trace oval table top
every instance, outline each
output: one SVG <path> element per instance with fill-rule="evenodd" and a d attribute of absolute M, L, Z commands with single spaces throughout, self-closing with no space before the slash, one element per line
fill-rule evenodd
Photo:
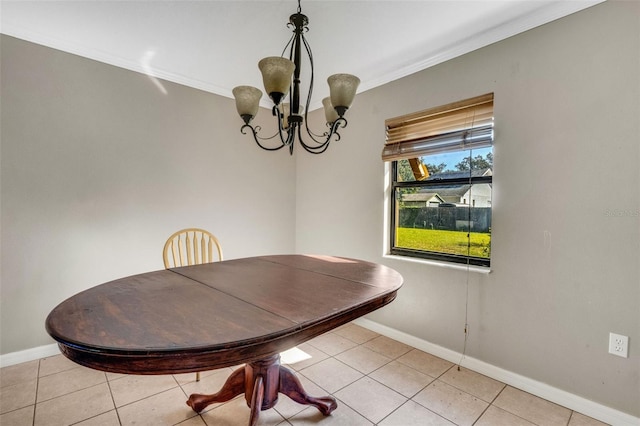
<path fill-rule="evenodd" d="M 193 372 L 236 365 L 276 354 L 375 310 L 391 302 L 402 284 L 401 274 L 386 266 L 359 260 L 326 256 L 298 255 L 271 255 L 232 260 L 151 272 L 127 277 L 96 286 L 73 296 L 55 307 L 46 320 L 46 330 L 57 342 L 65 356 L 82 365 L 105 371 L 133 374 L 168 374 Z"/>

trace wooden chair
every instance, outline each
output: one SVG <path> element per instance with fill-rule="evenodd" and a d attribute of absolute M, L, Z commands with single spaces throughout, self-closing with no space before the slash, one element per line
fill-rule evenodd
<path fill-rule="evenodd" d="M 222 248 L 217 238 L 212 234 L 205 230 L 197 228 L 187 228 L 176 232 L 169 237 L 164 246 L 163 253 L 163 257 L 165 268 L 184 266 L 207 263 L 223 260 Z"/>
<path fill-rule="evenodd" d="M 222 248 L 218 240 L 214 235 L 207 231 L 199 228 L 187 228 L 178 231 L 171 235 L 166 242 L 163 249 L 163 259 L 165 268 L 169 268 L 214 262 L 223 260 Z M 196 381 L 200 381 L 200 373 L 196 372 Z"/>

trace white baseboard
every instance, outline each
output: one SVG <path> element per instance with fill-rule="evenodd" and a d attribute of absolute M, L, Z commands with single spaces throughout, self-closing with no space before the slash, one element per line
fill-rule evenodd
<path fill-rule="evenodd" d="M 462 366 L 519 389 L 583 414 L 614 426 L 640 426 L 640 418 L 631 415 L 611 408 L 587 399 L 526 377 L 498 367 L 468 356 L 462 357 L 462 354 L 437 345 L 367 319 L 359 318 L 354 323 L 388 337 L 457 364 L 462 360 Z"/>
<path fill-rule="evenodd" d="M 17 364 L 60 354 L 60 352 L 57 344 L 50 344 L 29 349 L 0 355 L 0 367 L 5 367 Z"/>

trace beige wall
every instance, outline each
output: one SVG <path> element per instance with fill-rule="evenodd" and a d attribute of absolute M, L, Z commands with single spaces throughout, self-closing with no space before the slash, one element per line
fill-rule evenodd
<path fill-rule="evenodd" d="M 368 318 L 448 349 L 462 353 L 466 286 L 469 279 L 469 326 L 468 356 L 640 417 L 640 191 L 640 2 L 607 2 L 359 95 L 349 113 L 349 123 L 341 141 L 320 158 L 298 155 L 296 248 L 300 252 L 320 252 L 368 259 L 389 265 L 402 273 L 406 281 L 396 301 Z M 494 91 L 495 95 L 495 167 L 493 201 L 492 274 L 485 275 L 383 258 L 385 169 L 379 157 L 384 141 L 384 119 Z M 626 359 L 607 354 L 609 331 L 630 336 L 630 358 Z"/>
<path fill-rule="evenodd" d="M 81 290 L 118 277 L 163 268 L 161 251 L 166 238 L 177 229 L 193 226 L 209 229 L 220 238 L 226 258 L 294 251 L 295 164 L 286 152 L 270 155 L 258 149 L 248 136 L 242 135 L 233 100 L 167 82 L 158 87 L 150 77 L 4 36 L 1 40 L 1 144 L 1 335 L 0 353 L 4 354 L 53 343 L 44 330 L 45 315 L 59 302 Z"/>
<path fill-rule="evenodd" d="M 4 354 L 51 343 L 42 326 L 47 312 L 63 299 L 83 289 L 116 277 L 162 268 L 160 249 L 167 235 L 179 227 L 195 225 L 211 229 L 221 238 L 227 258 L 274 252 L 327 253 L 378 261 L 400 270 L 406 281 L 395 302 L 368 318 L 454 351 L 462 351 L 465 296 L 468 279 L 470 334 L 467 355 L 639 417 L 640 295 L 640 218 L 610 213 L 640 210 L 639 138 L 640 92 L 640 5 L 635 2 L 608 2 L 360 95 L 353 107 L 342 139 L 321 156 L 262 152 L 243 134 L 231 100 L 163 81 L 165 95 L 148 77 L 2 36 L 1 184 L 2 244 L 0 353 Z M 492 274 L 484 275 L 383 258 L 385 170 L 380 158 L 387 118 L 488 92 L 496 93 L 496 126 Z M 606 354 L 609 331 L 631 336 L 629 360 Z"/>

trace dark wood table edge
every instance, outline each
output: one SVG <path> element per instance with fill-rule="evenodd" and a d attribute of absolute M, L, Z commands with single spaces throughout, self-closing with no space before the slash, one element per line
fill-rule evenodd
<path fill-rule="evenodd" d="M 57 343 L 60 350 L 67 358 L 83 366 L 102 371 L 125 374 L 148 375 L 180 374 L 236 366 L 256 359 L 272 356 L 350 322 L 393 301 L 397 295 L 397 289 L 376 301 L 374 305 L 369 303 L 360 305 L 345 313 L 328 317 L 305 328 L 305 324 L 299 324 L 292 328 L 285 330 L 281 334 L 266 336 L 262 341 L 227 347 L 196 348 L 179 352 L 172 350 L 157 350 L 115 351 L 109 348 L 90 347 L 64 339 L 47 330 Z M 157 367 L 152 372 L 147 368 L 150 362 Z"/>

